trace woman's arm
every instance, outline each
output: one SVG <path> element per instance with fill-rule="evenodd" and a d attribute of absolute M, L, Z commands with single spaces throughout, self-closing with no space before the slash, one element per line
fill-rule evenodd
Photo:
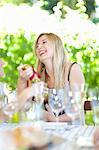
<path fill-rule="evenodd" d="M 26 88 L 27 88 L 27 80 L 23 78 L 22 78 L 20 75 L 18 79 L 17 90 L 18 95 L 19 94 Z"/>
<path fill-rule="evenodd" d="M 54 113 L 50 113 L 50 112 L 44 110 L 43 115 L 44 113 L 44 118 L 42 118 L 46 121 L 51 122 L 56 122 L 56 115 L 55 117 Z M 65 114 L 58 116 L 58 122 L 71 122 L 71 118 Z"/>
<path fill-rule="evenodd" d="M 49 122 L 56 122 L 56 117 L 52 111 L 48 104 L 45 105 L 45 106 L 47 110 L 46 112 L 45 109 L 43 113 L 44 115 L 44 119 Z M 61 115 L 58 116 L 58 121 L 61 122 L 70 122 L 71 120 L 71 118 L 65 114 Z"/>
<path fill-rule="evenodd" d="M 39 93 L 39 95 L 43 93 L 46 93 L 46 89 L 45 84 L 42 80 L 41 82 L 33 83 L 32 86 L 26 88 L 19 94 L 17 94 L 17 99 L 19 106 L 19 108 L 22 108 L 27 100 L 28 100 L 34 96 L 37 96 Z M 37 88 L 40 89 L 41 87 L 41 90 L 37 90 Z"/>

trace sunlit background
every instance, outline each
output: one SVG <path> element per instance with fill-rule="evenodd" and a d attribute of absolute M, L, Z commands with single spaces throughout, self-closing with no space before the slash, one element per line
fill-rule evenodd
<path fill-rule="evenodd" d="M 5 73 L 5 77 L 0 80 L 8 83 L 12 88 L 16 88 L 16 86 L 18 75 L 17 66 L 21 63 L 27 63 L 31 64 L 36 65 L 36 59 L 35 54 L 33 50 L 33 46 L 35 41 L 35 37 L 42 32 L 53 32 L 57 34 L 62 38 L 66 52 L 68 56 L 72 61 L 76 61 L 80 64 L 82 68 L 87 82 L 91 86 L 99 85 L 98 69 L 99 61 L 98 63 L 99 37 L 99 0 L 70 0 L 72 1 L 66 0 L 65 1 L 59 0 L 53 0 L 55 1 L 47 0 L 45 1 L 41 0 L 37 1 L 37 0 L 32 1 L 30 0 L 1 0 L 0 3 L 0 56 L 5 62 L 5 68 L 4 66 Z M 86 78 L 89 77 L 91 78 Z"/>
<path fill-rule="evenodd" d="M 9 3 L 5 3 L 0 9 L 0 31 L 5 31 L 8 33 L 14 33 L 18 32 L 19 29 L 24 29 L 27 34 L 31 33 L 29 32 L 34 32 L 37 34 L 38 34 L 42 32 L 55 32 L 63 36 L 67 34 L 73 35 L 77 33 L 81 33 L 79 34 L 82 35 L 82 39 L 84 35 L 87 34 L 87 36 L 95 38 L 98 40 L 99 30 L 99 24 L 94 24 L 91 20 L 91 18 L 88 18 L 88 15 L 84 13 L 86 9 L 83 5 L 80 9 L 77 9 L 75 10 L 65 5 L 64 8 L 64 9 L 66 12 L 63 19 L 61 19 L 61 13 L 63 13 L 59 10 L 62 8 L 62 1 L 58 2 L 56 6 L 55 5 L 53 9 L 54 13 L 53 14 L 49 14 L 49 13 L 47 10 L 41 9 L 42 5 L 44 5 L 44 2 L 40 1 L 39 1 L 30 6 L 25 3 L 17 6 L 17 5 Z M 99 4 L 98 0 L 96 0 L 97 5 L 95 15 L 94 13 L 94 17 L 99 17 L 99 11 L 98 4 Z"/>
<path fill-rule="evenodd" d="M 32 64 L 36 68 L 36 58 L 35 54 L 34 47 L 35 40 L 38 35 L 43 32 L 53 32 L 57 34 L 62 38 L 65 50 L 67 56 L 71 61 L 75 61 L 80 64 L 85 77 L 86 82 L 89 88 L 97 89 L 98 96 L 99 94 L 99 0 L 42 0 L 0 0 L 0 59 L 4 61 L 4 71 L 5 75 L 1 78 L 0 77 L 0 82 L 7 83 L 8 87 L 12 90 L 16 90 L 17 85 L 18 73 L 17 67 L 22 63 L 25 64 Z M 92 111 L 90 116 L 89 114 L 85 119 L 88 125 L 92 123 Z"/>

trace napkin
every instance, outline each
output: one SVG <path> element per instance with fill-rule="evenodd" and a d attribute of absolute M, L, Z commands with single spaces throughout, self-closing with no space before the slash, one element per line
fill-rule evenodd
<path fill-rule="evenodd" d="M 79 138 L 78 136 L 77 142 L 77 146 L 80 147 L 94 147 L 93 138 L 92 137 L 88 137 L 80 136 Z"/>

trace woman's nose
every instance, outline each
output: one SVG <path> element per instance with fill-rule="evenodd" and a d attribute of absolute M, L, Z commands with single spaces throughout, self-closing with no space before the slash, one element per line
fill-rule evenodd
<path fill-rule="evenodd" d="M 37 50 L 40 50 L 42 48 L 42 44 L 40 44 L 37 46 Z"/>

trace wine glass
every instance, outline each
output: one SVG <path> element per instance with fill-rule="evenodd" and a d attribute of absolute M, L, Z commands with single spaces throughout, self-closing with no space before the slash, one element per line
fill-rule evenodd
<path fill-rule="evenodd" d="M 95 125 L 99 125 L 99 98 L 98 100 L 99 97 L 98 96 L 99 92 L 98 94 L 99 89 L 96 87 L 94 88 L 89 88 L 88 91 L 88 98 L 91 102 L 91 106 L 93 111 L 93 120 L 95 124 Z"/>
<path fill-rule="evenodd" d="M 55 112 L 56 118 L 56 122 L 60 121 L 57 119 L 59 119 L 58 116 L 61 112 L 62 114 L 63 109 L 64 110 L 66 106 L 66 89 L 50 89 L 49 96 L 49 105 L 51 108 L 53 112 L 54 114 Z"/>
<path fill-rule="evenodd" d="M 7 103 L 8 99 L 5 88 L 6 88 L 6 84 L 4 83 L 0 83 L 0 108 L 1 108 Z"/>
<path fill-rule="evenodd" d="M 3 83 L 0 83 L 0 107 L 2 108 L 3 103 L 5 94 L 3 88 L 4 90 L 4 86 Z"/>
<path fill-rule="evenodd" d="M 2 110 L 4 114 L 6 114 L 9 118 L 13 118 L 12 117 L 18 110 L 18 104 L 15 100 L 15 102 L 13 101 L 11 102 L 10 102 L 3 107 Z"/>
<path fill-rule="evenodd" d="M 12 122 L 19 122 L 19 112 L 18 114 L 19 108 L 19 103 L 17 97 L 16 91 L 11 91 L 8 87 L 7 85 L 5 88 L 6 94 L 8 99 L 6 104 L 4 104 L 4 106 L 2 108 L 3 113 L 7 116 L 8 116 L 8 123 L 9 121 Z"/>
<path fill-rule="evenodd" d="M 71 119 L 72 124 L 77 124 L 84 125 L 84 109 L 83 105 L 84 106 L 83 97 L 82 93 L 83 95 L 84 86 L 82 85 L 74 84 L 72 87 L 72 92 L 70 89 L 68 92 L 68 102 L 66 110 L 66 113 Z"/>
<path fill-rule="evenodd" d="M 79 106 L 76 102 L 75 99 L 71 98 L 68 103 L 65 111 L 68 117 L 70 117 L 72 125 L 73 124 L 77 124 L 78 120 L 79 122 L 80 115 L 80 111 Z M 70 91 L 70 93 L 71 93 L 71 92 Z"/>
<path fill-rule="evenodd" d="M 41 124 L 40 124 L 42 119 L 43 111 L 43 106 L 45 94 L 47 94 L 48 90 L 47 92 L 47 87 L 46 83 L 45 83 L 42 81 L 38 82 L 36 82 L 35 85 L 34 89 L 35 87 L 34 91 L 35 90 L 34 105 L 34 110 L 35 118 L 34 118 L 36 122 L 36 127 L 37 125 L 40 129 L 41 128 Z"/>

